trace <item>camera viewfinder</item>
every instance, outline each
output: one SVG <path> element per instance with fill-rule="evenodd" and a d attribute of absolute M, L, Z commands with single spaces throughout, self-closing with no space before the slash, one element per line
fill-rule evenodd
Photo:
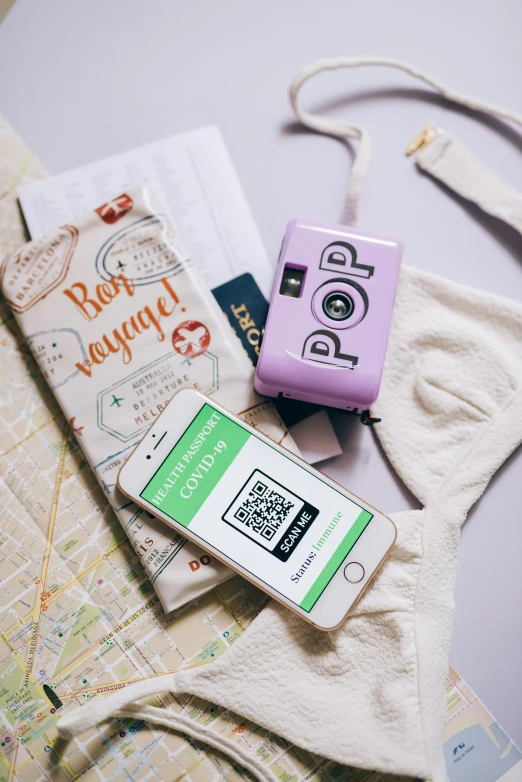
<path fill-rule="evenodd" d="M 279 293 L 282 295 L 297 298 L 301 296 L 302 287 L 305 275 L 305 270 L 286 265 L 283 271 Z"/>

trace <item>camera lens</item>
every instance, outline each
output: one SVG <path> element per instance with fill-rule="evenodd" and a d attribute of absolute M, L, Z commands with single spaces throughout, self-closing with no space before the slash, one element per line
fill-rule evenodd
<path fill-rule="evenodd" d="M 354 309 L 354 305 L 352 300 L 347 294 L 340 292 L 333 292 L 325 297 L 323 304 L 323 310 L 328 317 L 333 320 L 340 321 L 345 320 L 350 317 Z"/>

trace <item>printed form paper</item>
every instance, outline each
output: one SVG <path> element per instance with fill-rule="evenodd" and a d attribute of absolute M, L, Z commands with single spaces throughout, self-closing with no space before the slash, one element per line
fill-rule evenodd
<path fill-rule="evenodd" d="M 269 300 L 274 271 L 268 259 L 218 127 L 209 127 L 167 138 L 20 188 L 18 195 L 31 237 L 37 239 L 136 186 L 149 186 L 162 204 L 168 216 L 179 231 L 195 265 L 209 287 L 214 288 L 245 272 L 251 272 L 264 296 Z"/>

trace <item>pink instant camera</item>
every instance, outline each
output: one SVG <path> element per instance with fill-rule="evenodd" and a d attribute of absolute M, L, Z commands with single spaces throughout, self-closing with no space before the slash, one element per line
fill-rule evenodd
<path fill-rule="evenodd" d="M 260 394 L 290 398 L 362 413 L 368 409 L 378 396 L 388 340 L 402 254 L 402 244 L 395 240 L 362 232 L 351 227 L 293 220 L 288 225 L 282 246 L 256 372 L 255 387 Z"/>

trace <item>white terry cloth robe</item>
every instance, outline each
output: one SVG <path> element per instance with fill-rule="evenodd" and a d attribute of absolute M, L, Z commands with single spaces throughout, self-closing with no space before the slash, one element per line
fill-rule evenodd
<path fill-rule="evenodd" d="M 219 748 L 261 779 L 274 779 L 260 761 L 226 737 L 165 709 L 138 705 L 140 698 L 164 691 L 192 693 L 234 711 L 311 752 L 351 765 L 442 782 L 446 778 L 442 750 L 445 700 L 444 693 L 453 616 L 453 591 L 460 529 L 471 506 L 483 492 L 493 474 L 522 441 L 522 305 L 405 266 L 402 271 L 382 388 L 373 412 L 383 419 L 375 429 L 393 466 L 425 508 L 394 514 L 399 540 L 374 581 L 342 627 L 331 633 L 319 632 L 273 600 L 239 641 L 213 664 L 135 684 L 79 709 L 57 725 L 62 736 L 69 738 L 112 716 L 135 716 L 175 728 Z M 431 144 L 417 153 L 417 164 L 484 209 L 504 219 L 522 233 L 522 196 L 495 176 L 446 133 L 439 134 Z"/>

